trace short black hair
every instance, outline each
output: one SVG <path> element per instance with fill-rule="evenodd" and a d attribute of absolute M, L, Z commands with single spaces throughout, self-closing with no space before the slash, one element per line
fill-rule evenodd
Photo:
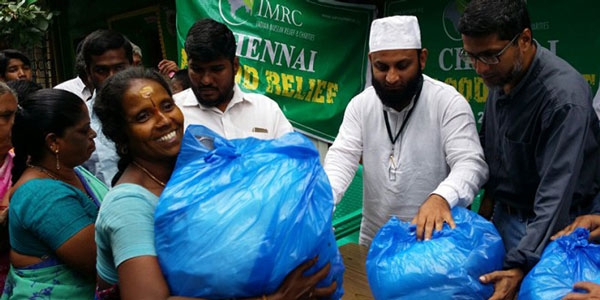
<path fill-rule="evenodd" d="M 10 59 L 17 59 L 21 60 L 23 64 L 27 66 L 31 66 L 31 62 L 29 58 L 24 54 L 20 51 L 13 49 L 6 49 L 1 51 L 0 52 L 0 76 L 5 77 Z"/>
<path fill-rule="evenodd" d="M 91 33 L 84 39 L 81 51 L 84 61 L 86 70 L 89 70 L 92 60 L 92 56 L 99 56 L 110 50 L 124 49 L 127 58 L 130 64 L 133 63 L 133 52 L 131 43 L 123 34 L 110 30 L 100 29 Z"/>
<path fill-rule="evenodd" d="M 188 59 L 204 62 L 211 61 L 225 57 L 233 62 L 236 55 L 236 42 L 232 31 L 224 24 L 209 18 L 205 18 L 194 23 L 188 32 L 185 43 L 185 49 Z"/>
<path fill-rule="evenodd" d="M 459 20 L 458 29 L 461 34 L 473 37 L 479 37 L 497 34 L 501 40 L 510 40 L 527 28 L 531 29 L 531 23 L 529 14 L 527 8 L 527 3 L 523 0 L 472 0 L 467 6 Z"/>
<path fill-rule="evenodd" d="M 188 70 L 186 67 L 185 69 L 181 69 L 176 72 L 175 73 L 171 79 L 172 81 L 174 80 L 178 80 L 181 84 L 184 90 L 190 87 L 191 86 L 191 82 L 188 74 Z"/>
<path fill-rule="evenodd" d="M 87 82 L 87 77 L 86 64 L 83 55 L 83 50 L 82 52 L 83 44 L 84 40 L 81 40 L 78 44 L 76 48 L 75 59 L 75 67 L 74 69 L 77 76 L 81 78 L 83 82 Z"/>

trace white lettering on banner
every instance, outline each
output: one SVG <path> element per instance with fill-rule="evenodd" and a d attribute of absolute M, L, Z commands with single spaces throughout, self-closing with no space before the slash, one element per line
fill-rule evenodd
<path fill-rule="evenodd" d="M 472 64 L 465 62 L 461 59 L 459 55 L 461 48 L 445 48 L 440 51 L 440 53 L 438 58 L 439 68 L 445 71 L 456 70 L 469 70 L 473 69 Z M 445 64 L 445 58 L 449 55 L 455 58 L 454 60 L 454 64 L 452 63 L 448 65 Z"/>
<path fill-rule="evenodd" d="M 532 22 L 531 27 L 533 31 L 542 30 L 549 30 L 550 28 L 550 23 L 549 21 L 545 21 L 543 22 L 539 22 L 533 23 Z"/>
<path fill-rule="evenodd" d="M 282 43 L 240 33 L 235 33 L 238 37 L 238 45 L 236 50 L 236 54 L 241 57 L 256 61 L 265 62 L 269 62 L 274 65 L 281 66 L 285 66 L 292 69 L 314 73 L 315 60 L 318 52 L 313 50 L 306 50 L 302 48 L 298 50 L 295 46 Z"/>
<path fill-rule="evenodd" d="M 549 48 L 549 49 L 552 53 L 556 55 L 556 46 L 559 41 L 560 40 L 548 40 Z"/>
<path fill-rule="evenodd" d="M 273 8 L 268 0 L 261 0 L 258 12 L 256 16 L 285 23 L 299 27 L 300 27 L 304 24 L 301 21 L 297 20 L 301 15 L 302 17 L 302 12 L 298 10 L 292 10 L 288 7 L 283 5 L 277 4 Z"/>

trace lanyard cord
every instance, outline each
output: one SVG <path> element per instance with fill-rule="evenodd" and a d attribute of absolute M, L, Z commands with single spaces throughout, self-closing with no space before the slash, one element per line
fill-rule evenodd
<path fill-rule="evenodd" d="M 411 115 L 417 103 L 417 101 L 420 95 L 422 88 L 423 81 L 421 76 L 421 78 L 414 96 L 413 97 L 414 101 L 413 105 L 408 112 L 400 128 L 396 134 L 395 137 L 392 135 L 391 126 L 390 126 L 388 114 L 386 110 L 383 110 L 385 123 L 386 123 L 386 127 L 388 135 L 389 138 L 392 145 L 392 147 L 394 147 L 397 140 L 408 122 Z"/>

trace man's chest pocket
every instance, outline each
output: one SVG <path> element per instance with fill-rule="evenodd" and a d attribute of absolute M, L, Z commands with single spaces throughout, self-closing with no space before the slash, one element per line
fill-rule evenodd
<path fill-rule="evenodd" d="M 250 128 L 250 131 L 246 132 L 247 136 L 263 139 L 267 139 L 272 138 L 272 134 L 268 128 L 259 126 L 255 126 Z"/>
<path fill-rule="evenodd" d="M 525 187 L 535 185 L 539 182 L 539 177 L 537 171 L 537 166 L 535 158 L 535 144 L 527 142 L 518 141 L 514 141 L 507 137 L 503 137 L 503 142 L 502 148 L 503 163 L 504 163 L 508 174 L 511 181 L 518 186 Z"/>

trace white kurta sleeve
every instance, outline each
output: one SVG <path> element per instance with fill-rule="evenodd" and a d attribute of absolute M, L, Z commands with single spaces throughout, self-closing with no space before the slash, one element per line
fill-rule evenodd
<path fill-rule="evenodd" d="M 324 163 L 324 168 L 332 187 L 334 198 L 334 204 L 337 205 L 341 200 L 345 192 L 352 180 L 356 172 L 362 153 L 363 144 L 362 143 L 362 119 L 361 112 L 355 99 L 350 102 L 345 111 L 344 117 L 338 134 L 333 144 L 328 151 Z"/>
<path fill-rule="evenodd" d="M 485 161 L 483 151 L 479 139 L 472 111 L 467 101 L 462 96 L 458 95 L 452 98 L 452 101 L 448 101 L 446 106 L 439 111 L 442 112 L 441 135 L 447 163 L 450 168 L 450 174 L 438 186 L 432 193 L 437 194 L 445 198 L 451 207 L 458 205 L 463 206 L 467 206 L 471 204 L 474 197 L 482 186 L 488 179 L 488 167 Z"/>

